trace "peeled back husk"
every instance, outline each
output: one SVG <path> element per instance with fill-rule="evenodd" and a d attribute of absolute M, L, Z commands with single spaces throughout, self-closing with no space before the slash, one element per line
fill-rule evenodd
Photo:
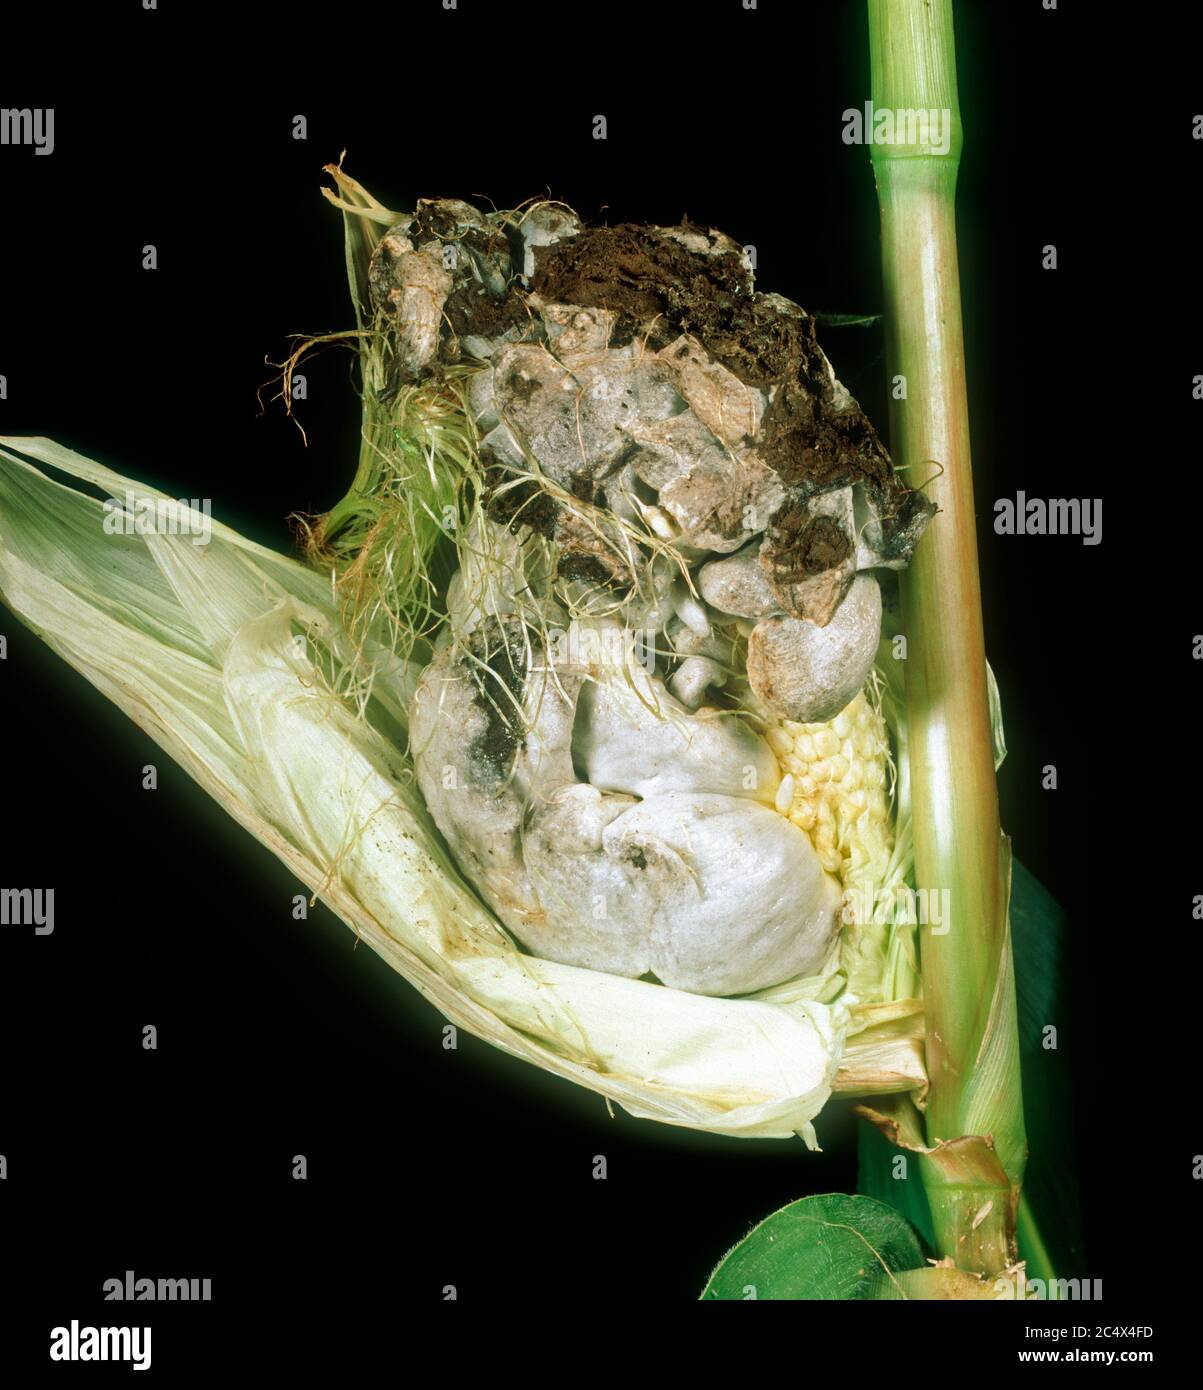
<path fill-rule="evenodd" d="M 733 1136 L 815 1138 L 812 1123 L 835 1083 L 849 1021 L 846 1007 L 817 1001 L 818 986 L 797 982 L 780 1001 L 712 998 L 539 959 L 521 953 L 449 862 L 397 746 L 416 672 L 382 654 L 367 718 L 331 689 L 347 648 L 325 577 L 214 522 L 206 545 L 187 532 L 211 524 L 189 508 L 44 438 L 0 439 L 0 592 L 15 614 L 142 728 L 241 824 L 291 868 L 302 882 L 451 1021 L 519 1057 L 615 1100 L 634 1115 Z M 139 510 L 179 517 L 178 533 L 106 530 L 104 504 L 48 477 L 40 468 L 51 467 Z"/>

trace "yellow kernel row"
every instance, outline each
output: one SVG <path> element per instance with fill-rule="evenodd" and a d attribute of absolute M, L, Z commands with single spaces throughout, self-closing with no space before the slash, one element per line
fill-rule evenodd
<path fill-rule="evenodd" d="M 893 836 L 887 793 L 889 782 L 889 739 L 883 718 L 862 692 L 831 721 L 802 724 L 786 720 L 768 730 L 765 737 L 779 760 L 784 782 L 777 808 L 809 836 L 823 867 L 847 880 L 868 873 L 884 873 L 892 848 Z"/>

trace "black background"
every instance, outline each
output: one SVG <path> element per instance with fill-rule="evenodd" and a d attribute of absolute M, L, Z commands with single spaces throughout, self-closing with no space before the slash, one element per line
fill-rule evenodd
<path fill-rule="evenodd" d="M 321 906 L 293 922 L 294 881 L 113 708 L 4 612 L 9 657 L 0 669 L 8 781 L 3 880 L 56 887 L 55 934 L 0 933 L 4 1271 L 8 1353 L 43 1363 L 51 1324 L 102 1319 L 101 1280 L 122 1273 L 212 1276 L 213 1305 L 153 1309 L 157 1360 L 221 1365 L 229 1337 L 279 1313 L 295 1338 L 374 1328 L 454 1283 L 463 1302 L 572 1304 L 582 1311 L 695 1297 L 720 1254 L 766 1213 L 805 1193 L 855 1189 L 854 1120 L 837 1104 L 819 1118 L 823 1150 L 686 1133 L 636 1120 L 465 1035 L 445 1052 L 441 1017 Z M 339 216 L 318 196 L 322 164 L 338 159 L 389 207 L 441 195 L 509 206 L 535 194 L 563 198 L 589 220 L 711 223 L 758 249 L 758 285 L 825 312 L 881 311 L 877 208 L 867 150 L 841 142 L 841 112 L 869 97 L 863 4 L 486 6 L 424 0 L 410 11 L 341 7 L 318 20 L 251 8 L 228 20 L 209 6 L 112 6 L 75 37 L 106 55 L 82 81 L 54 68 L 4 92 L 5 104 L 55 106 L 55 154 L 1 148 L 0 432 L 46 434 L 174 496 L 210 496 L 214 514 L 265 544 L 290 546 L 289 513 L 328 508 L 350 481 L 358 432 L 348 353 L 330 348 L 309 363 L 303 439 L 267 385 L 294 335 L 349 325 Z M 1187 329 L 1198 295 L 1189 263 L 1199 144 L 1189 138 L 1198 82 L 1174 75 L 1194 36 L 1114 28 L 1103 5 L 959 4 L 960 89 L 965 135 L 959 198 L 961 271 L 988 652 L 1000 683 L 1009 747 L 999 795 L 1016 853 L 1071 913 L 1075 1012 L 1059 1025 L 1072 1062 L 1089 1269 L 1119 1308 L 1154 1295 L 1147 1202 L 1191 1203 L 1190 1146 L 1166 1147 L 1189 1056 L 1173 1053 L 1165 1016 L 1189 1013 L 1198 926 L 1190 920 L 1195 815 L 1179 808 L 1198 780 L 1188 653 L 1196 593 L 1189 567 L 1197 504 Z M 1103 542 L 994 536 L 993 499 L 1029 495 L 1103 497 Z M 877 327 L 821 332 L 837 372 L 885 433 L 884 366 Z M 1059 790 L 1039 789 L 1043 764 L 1058 766 Z M 159 766 L 159 790 L 140 789 L 144 763 Z M 1059 246 L 1060 270 L 1040 269 L 1046 242 Z M 308 1155 L 309 1181 L 290 1178 L 294 1153 Z M 141 269 L 143 244 L 158 246 L 159 269 Z M 144 1024 L 158 1026 L 159 1050 L 142 1051 Z M 593 1155 L 607 1155 L 609 1180 L 592 1180 Z M 609 118 L 606 142 L 590 137 L 597 113 Z M 1157 83 L 1138 55 L 1159 48 Z"/>

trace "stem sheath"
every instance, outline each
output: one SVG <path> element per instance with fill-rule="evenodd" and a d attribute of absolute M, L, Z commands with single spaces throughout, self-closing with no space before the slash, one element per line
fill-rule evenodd
<path fill-rule="evenodd" d="M 928 1144 L 975 1135 L 991 1139 L 998 1162 L 983 1161 L 977 1173 L 925 1159 L 923 1171 L 941 1253 L 974 1272 L 995 1274 L 1015 1258 L 1015 1221 L 1025 1146 L 1007 912 L 1009 885 L 1006 846 L 1000 831 L 990 718 L 976 540 L 954 207 L 961 138 L 950 0 L 869 0 L 873 112 L 871 151 L 881 210 L 887 358 L 893 382 L 890 444 L 912 487 L 923 485 L 938 508 L 903 580 L 908 726 L 917 888 L 948 896 L 948 918 L 921 929 L 922 978 L 927 1017 L 926 1054 L 930 1085 L 926 1119 Z"/>

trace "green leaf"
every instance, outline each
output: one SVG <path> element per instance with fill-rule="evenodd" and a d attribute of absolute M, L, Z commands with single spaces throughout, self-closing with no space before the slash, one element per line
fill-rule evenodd
<path fill-rule="evenodd" d="M 1017 862 L 1013 865 L 1010 917 L 1016 972 L 1017 1012 L 1026 1127 L 1029 1151 L 1018 1230 L 1021 1256 L 1028 1261 L 1028 1277 L 1071 1277 L 1082 1272 L 1083 1251 L 1072 1139 L 1072 1078 L 1064 1046 L 1069 1022 L 1066 918 L 1060 906 L 1034 877 Z M 1057 1048 L 1046 1047 L 1046 1028 L 1057 1028 Z"/>
<path fill-rule="evenodd" d="M 799 1199 L 766 1218 L 726 1255 L 711 1276 L 702 1296 L 703 1300 L 863 1300 L 887 1296 L 900 1271 L 921 1267 L 924 1262 L 919 1240 L 908 1222 L 894 1208 L 867 1196 L 830 1194 Z"/>

